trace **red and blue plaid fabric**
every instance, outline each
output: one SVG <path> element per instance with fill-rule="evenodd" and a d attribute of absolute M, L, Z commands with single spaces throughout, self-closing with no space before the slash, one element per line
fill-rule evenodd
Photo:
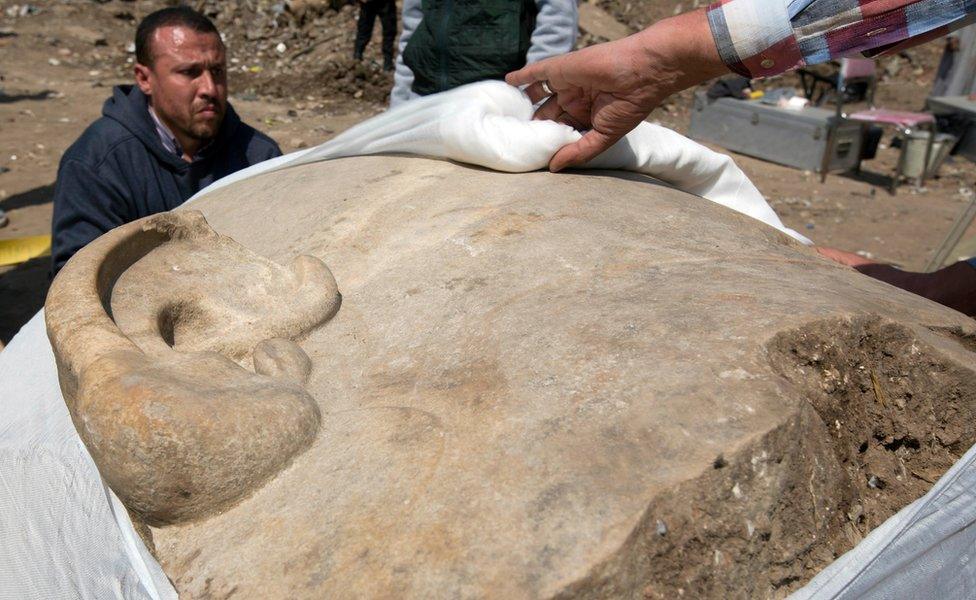
<path fill-rule="evenodd" d="M 721 58 L 732 71 L 751 78 L 768 77 L 796 67 L 818 63 L 845 56 L 871 56 L 896 50 L 939 37 L 976 20 L 976 0 L 720 0 L 709 6 L 707 14 L 711 30 Z"/>

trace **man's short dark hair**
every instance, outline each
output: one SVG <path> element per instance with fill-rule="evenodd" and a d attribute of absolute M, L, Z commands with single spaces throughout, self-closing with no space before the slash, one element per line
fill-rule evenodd
<path fill-rule="evenodd" d="M 156 30 L 165 27 L 181 26 L 199 33 L 211 33 L 219 36 L 219 31 L 209 18 L 186 6 L 177 6 L 158 10 L 145 17 L 137 27 L 135 39 L 135 49 L 137 63 L 152 67 L 155 57 L 152 47 L 152 39 Z"/>

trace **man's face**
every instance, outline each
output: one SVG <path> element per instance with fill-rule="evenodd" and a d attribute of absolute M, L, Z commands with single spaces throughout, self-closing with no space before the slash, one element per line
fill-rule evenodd
<path fill-rule="evenodd" d="M 181 26 L 158 28 L 153 34 L 151 46 L 154 62 L 152 66 L 137 64 L 135 68 L 137 85 L 149 98 L 155 113 L 185 147 L 188 141 L 207 142 L 217 134 L 225 114 L 227 101 L 226 62 L 225 49 L 218 35 L 211 33 L 200 33 Z"/>

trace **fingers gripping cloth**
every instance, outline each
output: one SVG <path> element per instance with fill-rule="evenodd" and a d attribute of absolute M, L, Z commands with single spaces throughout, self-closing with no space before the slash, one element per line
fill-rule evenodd
<path fill-rule="evenodd" d="M 517 89 L 498 80 L 472 84 L 405 103 L 351 128 L 332 140 L 314 148 L 264 162 L 220 180 L 199 193 L 198 197 L 212 190 L 259 173 L 335 158 L 382 153 L 407 153 L 448 159 L 506 172 L 527 172 L 544 168 L 559 149 L 580 139 L 582 135 L 571 127 L 551 121 L 532 120 L 533 106 L 527 96 Z M 810 240 L 785 226 L 757 189 L 730 157 L 715 152 L 669 129 L 648 123 L 643 123 L 603 154 L 582 168 L 625 170 L 642 173 L 761 221 L 806 244 L 811 244 Z"/>

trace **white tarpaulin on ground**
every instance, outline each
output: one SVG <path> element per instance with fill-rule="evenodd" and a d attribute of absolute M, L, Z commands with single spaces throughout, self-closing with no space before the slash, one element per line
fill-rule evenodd
<path fill-rule="evenodd" d="M 0 600 L 107 599 L 176 600 L 177 594 L 136 533 L 122 504 L 102 481 L 94 463 L 75 430 L 59 388 L 55 360 L 46 335 L 43 310 L 24 326 L 0 355 Z"/>
<path fill-rule="evenodd" d="M 0 355 L 0 600 L 76 598 L 176 599 L 175 591 L 136 534 L 123 506 L 100 478 L 96 468 L 74 428 L 59 389 L 54 358 L 45 333 L 42 311 L 33 318 Z M 470 86 L 406 104 L 353 128 L 327 144 L 260 164 L 214 184 L 212 188 L 262 172 L 317 160 L 383 152 L 405 152 L 442 157 L 506 171 L 528 171 L 544 167 L 557 149 L 580 135 L 563 125 L 532 120 L 530 102 L 513 88 L 494 82 Z M 976 544 L 976 466 L 976 452 L 972 449 L 925 497 L 900 512 L 796 595 L 800 598 L 911 597 L 976 598 L 976 566 L 970 560 Z M 641 172 L 739 211 L 804 241 L 801 235 L 786 229 L 753 185 L 731 160 L 664 128 L 645 124 L 587 167 L 626 169 Z"/>
<path fill-rule="evenodd" d="M 973 446 L 935 485 L 929 493 L 903 509 L 873 531 L 853 549 L 838 559 L 814 578 L 809 584 L 791 596 L 790 600 L 923 598 L 945 600 L 976 599 L 976 461 L 976 446 Z"/>

